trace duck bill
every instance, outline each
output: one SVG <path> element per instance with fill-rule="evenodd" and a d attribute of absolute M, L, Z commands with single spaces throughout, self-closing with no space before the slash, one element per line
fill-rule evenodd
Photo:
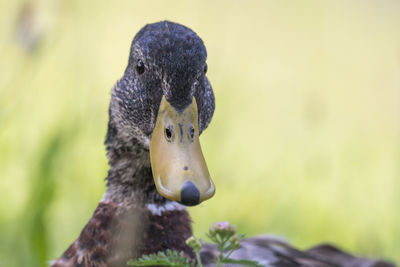
<path fill-rule="evenodd" d="M 154 181 L 158 192 L 163 196 L 168 199 L 176 201 L 188 206 L 196 205 L 212 197 L 215 192 L 215 187 L 209 173 L 199 142 L 198 115 L 197 104 L 195 98 L 192 99 L 192 103 L 182 111 L 178 111 L 170 105 L 163 95 L 160 105 L 156 124 L 150 142 L 150 157 Z"/>

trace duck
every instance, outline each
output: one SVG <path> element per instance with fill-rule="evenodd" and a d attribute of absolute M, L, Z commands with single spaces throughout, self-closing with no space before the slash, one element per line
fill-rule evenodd
<path fill-rule="evenodd" d="M 185 257 L 195 259 L 195 253 L 185 242 L 192 234 L 191 221 L 187 208 L 201 203 L 211 198 L 215 193 L 215 187 L 202 152 L 199 137 L 211 121 L 215 108 L 215 99 L 212 87 L 207 77 L 207 51 L 201 38 L 191 29 L 183 25 L 168 21 L 162 21 L 145 25 L 134 37 L 130 47 L 128 63 L 123 75 L 112 88 L 109 109 L 109 121 L 105 140 L 109 169 L 106 179 L 106 190 L 92 216 L 82 230 L 78 237 L 59 258 L 51 262 L 51 267 L 80 266 L 102 267 L 107 266 L 126 266 L 128 260 L 169 249 L 183 252 Z M 233 253 L 231 257 L 255 259 L 266 266 L 346 266 L 329 259 L 326 247 L 313 249 L 308 252 L 301 252 L 280 239 L 262 236 L 243 240 L 239 249 Z M 215 258 L 218 253 L 217 248 L 210 244 L 204 244 L 200 252 L 204 266 L 215 266 Z"/>
<path fill-rule="evenodd" d="M 186 207 L 196 205 L 212 197 L 215 191 L 215 187 L 208 170 L 199 141 L 199 136 L 207 127 L 211 120 L 215 107 L 214 93 L 207 77 L 206 49 L 203 42 L 197 34 L 185 26 L 167 21 L 145 25 L 136 35 L 131 44 L 128 63 L 123 76 L 116 83 L 112 89 L 109 111 L 109 120 L 105 143 L 108 161 L 110 167 L 106 179 L 106 190 L 94 213 L 78 237 L 59 258 L 52 262 L 51 266 L 126 266 L 127 261 L 143 255 L 169 249 L 181 251 L 189 258 L 194 258 L 194 252 L 184 241 L 192 235 L 191 221 Z"/>

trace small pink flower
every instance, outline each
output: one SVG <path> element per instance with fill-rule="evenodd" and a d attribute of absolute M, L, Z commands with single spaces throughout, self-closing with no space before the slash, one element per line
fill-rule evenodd
<path fill-rule="evenodd" d="M 215 225 L 219 228 L 223 230 L 227 230 L 228 229 L 230 225 L 229 222 L 225 221 L 227 222 L 216 222 Z"/>
<path fill-rule="evenodd" d="M 225 234 L 231 234 L 235 233 L 236 229 L 236 227 L 235 226 L 230 224 L 230 223 L 226 221 L 227 222 L 217 222 L 212 224 L 210 228 L 210 232 L 212 233 Z"/>

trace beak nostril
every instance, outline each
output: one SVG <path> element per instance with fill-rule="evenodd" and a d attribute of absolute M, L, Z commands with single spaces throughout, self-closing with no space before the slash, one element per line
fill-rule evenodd
<path fill-rule="evenodd" d="M 188 136 L 189 134 L 189 138 L 192 142 L 194 137 L 195 131 L 194 133 L 194 128 L 195 127 L 191 126 L 189 128 Z"/>
<path fill-rule="evenodd" d="M 193 206 L 199 204 L 200 193 L 196 186 L 190 181 L 186 181 L 183 185 L 181 189 L 181 203 L 188 206 Z"/>
<path fill-rule="evenodd" d="M 173 133 L 173 126 L 169 125 L 170 126 L 166 127 L 164 133 L 167 140 L 167 141 L 171 142 L 172 141 Z"/>

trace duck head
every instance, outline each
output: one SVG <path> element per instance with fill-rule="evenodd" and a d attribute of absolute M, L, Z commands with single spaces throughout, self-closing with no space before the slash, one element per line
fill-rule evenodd
<path fill-rule="evenodd" d="M 212 88 L 206 76 L 207 67 L 206 60 L 206 49 L 201 39 L 193 31 L 186 27 L 172 22 L 164 21 L 144 26 L 136 35 L 131 46 L 128 65 L 123 76 L 117 83 L 112 92 L 109 128 L 106 143 L 118 142 L 118 146 L 128 147 L 133 142 L 149 152 L 150 162 L 155 186 L 159 194 L 168 199 L 176 201 L 186 205 L 196 205 L 212 197 L 215 191 L 200 145 L 199 136 L 211 120 L 215 106 Z"/>

